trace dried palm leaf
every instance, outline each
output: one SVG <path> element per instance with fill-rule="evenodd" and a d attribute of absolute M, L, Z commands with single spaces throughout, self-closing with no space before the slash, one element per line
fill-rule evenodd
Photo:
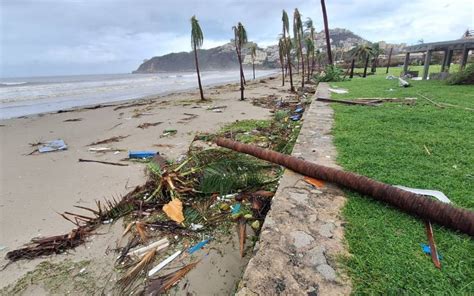
<path fill-rule="evenodd" d="M 174 198 L 167 204 L 162 207 L 163 211 L 169 218 L 178 223 L 182 223 L 184 221 L 183 208 L 182 203 L 178 198 Z"/>
<path fill-rule="evenodd" d="M 153 250 L 148 251 L 139 262 L 124 275 L 118 282 L 118 284 L 124 288 L 128 287 L 136 280 L 140 273 L 148 267 L 153 261 L 156 254 L 156 249 L 151 249 Z"/>
<path fill-rule="evenodd" d="M 159 295 L 165 292 L 169 289 L 179 281 L 191 270 L 201 261 L 198 261 L 187 265 L 180 269 L 167 275 L 150 280 L 150 281 L 145 288 L 145 295 L 151 295 L 149 296 Z"/>
<path fill-rule="evenodd" d="M 145 224 L 142 222 L 136 222 L 135 224 L 138 235 L 139 235 L 142 242 L 145 243 L 148 241 L 148 236 L 146 231 Z"/>

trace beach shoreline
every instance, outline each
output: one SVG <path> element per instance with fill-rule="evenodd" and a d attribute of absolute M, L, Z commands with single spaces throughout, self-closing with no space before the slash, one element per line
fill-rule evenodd
<path fill-rule="evenodd" d="M 186 153 L 197 132 L 215 132 L 224 124 L 245 119 L 268 119 L 271 113 L 266 109 L 252 105 L 252 99 L 271 95 L 285 96 L 288 87 L 281 87 L 281 80 L 274 76 L 248 81 L 246 88 L 246 101 L 240 101 L 240 84 L 229 84 L 205 87 L 205 95 L 210 101 L 200 102 L 198 89 L 137 100 L 130 100 L 108 107 L 92 109 L 77 108 L 59 113 L 48 113 L 11 119 L 0 120 L 0 138 L 2 149 L 0 156 L 1 167 L 0 212 L 0 244 L 4 247 L 0 252 L 2 266 L 7 263 L 3 258 L 7 252 L 19 247 L 34 237 L 68 233 L 74 226 L 57 214 L 74 209 L 74 205 L 94 207 L 95 201 L 123 195 L 145 180 L 145 165 L 140 163 L 122 162 L 129 165 L 123 167 L 92 163 L 77 162 L 79 158 L 113 162 L 118 162 L 127 157 L 127 150 L 155 150 L 169 159 L 175 159 Z M 105 250 L 118 235 L 95 236 L 86 246 L 77 248 L 73 255 L 52 256 L 59 261 L 69 258 L 95 260 L 103 255 Z M 13 283 L 23 275 L 48 258 L 16 262 L 1 272 L 0 289 Z M 29 155 L 35 148 L 29 144 L 62 138 L 69 147 L 64 151 Z M 89 144 L 112 137 L 124 137 L 121 141 L 92 147 L 116 148 L 119 153 L 96 153 L 89 151 Z M 166 129 L 177 129 L 177 134 L 164 136 Z M 144 123 L 158 123 L 155 127 L 140 128 Z M 192 120 L 184 113 L 196 115 Z M 211 110 L 210 106 L 221 106 L 216 110 Z"/>

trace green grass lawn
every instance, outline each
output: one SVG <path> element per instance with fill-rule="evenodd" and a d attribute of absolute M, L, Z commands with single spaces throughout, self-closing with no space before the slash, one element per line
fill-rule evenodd
<path fill-rule="evenodd" d="M 385 80 L 385 69 L 379 69 L 378 75 L 329 84 L 350 90 L 348 94 L 332 94 L 332 98 L 347 99 L 380 97 L 385 98 L 418 98 L 416 105 L 412 106 L 396 103 L 389 103 L 376 107 L 353 106 L 332 104 L 335 111 L 334 141 L 338 151 L 338 161 L 344 168 L 389 184 L 397 184 L 411 187 L 440 190 L 445 193 L 456 206 L 474 209 L 474 112 L 458 108 L 439 108 L 420 98 L 422 94 L 436 101 L 474 108 L 474 86 L 448 86 L 439 81 L 411 81 L 413 87 L 399 88 L 397 80 Z M 442 256 L 442 270 L 436 269 L 429 256 L 423 254 L 420 243 L 427 243 L 424 225 L 421 221 L 386 205 L 348 191 L 348 202 L 343 212 L 347 223 L 345 235 L 352 257 L 342 259 L 352 279 L 354 294 L 401 294 L 474 295 L 474 240 L 467 236 L 434 225 L 434 233 L 439 252 Z M 398 75 L 401 69 L 393 68 L 390 73 Z"/>

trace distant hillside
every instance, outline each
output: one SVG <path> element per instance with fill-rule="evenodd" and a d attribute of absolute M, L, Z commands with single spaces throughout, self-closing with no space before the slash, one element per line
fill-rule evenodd
<path fill-rule="evenodd" d="M 178 53 L 172 53 L 152 58 L 143 62 L 134 73 L 151 73 L 162 72 L 191 71 L 195 71 L 193 52 L 182 52 Z M 233 43 L 230 42 L 221 46 L 209 49 L 198 50 L 200 70 L 209 70 L 238 69 L 238 61 Z M 331 44 L 333 48 L 343 49 L 346 51 L 357 45 L 370 42 L 346 29 L 335 28 L 330 30 L 331 40 Z M 259 68 L 275 68 L 279 67 L 278 45 L 273 45 L 264 49 L 258 47 L 257 52 L 256 63 Z M 316 48 L 324 51 L 326 43 L 324 33 L 322 30 L 316 34 Z M 244 59 L 244 64 L 251 65 L 251 59 L 248 49 L 243 49 Z"/>

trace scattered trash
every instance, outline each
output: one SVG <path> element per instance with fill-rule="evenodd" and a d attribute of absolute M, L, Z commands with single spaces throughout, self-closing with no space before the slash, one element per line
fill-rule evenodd
<path fill-rule="evenodd" d="M 187 265 L 180 269 L 167 275 L 153 279 L 151 279 L 145 288 L 145 295 L 159 295 L 164 293 L 179 281 L 191 270 L 201 261 L 198 261 Z"/>
<path fill-rule="evenodd" d="M 410 85 L 410 83 L 403 79 L 399 77 L 398 79 L 399 81 L 399 86 L 402 87 L 409 87 Z"/>
<path fill-rule="evenodd" d="M 412 77 L 411 80 L 420 81 L 422 80 L 422 77 Z"/>
<path fill-rule="evenodd" d="M 303 113 L 304 112 L 304 108 L 302 107 L 298 107 L 293 111 L 296 113 Z"/>
<path fill-rule="evenodd" d="M 239 203 L 238 203 L 232 206 L 232 215 L 234 215 L 238 213 L 239 213 L 239 212 L 241 208 L 241 204 Z"/>
<path fill-rule="evenodd" d="M 227 108 L 228 107 L 224 105 L 222 106 L 210 106 L 205 109 L 209 110 L 219 110 Z"/>
<path fill-rule="evenodd" d="M 417 194 L 421 195 L 430 196 L 434 197 L 440 201 L 446 203 L 451 203 L 450 199 L 446 196 L 443 192 L 435 190 L 430 190 L 414 188 L 407 187 L 399 185 L 394 185 L 394 187 Z"/>
<path fill-rule="evenodd" d="M 304 179 L 304 181 L 310 184 L 319 189 L 324 187 L 325 183 L 324 181 L 317 179 L 305 176 Z"/>
<path fill-rule="evenodd" d="M 164 260 L 155 267 L 148 272 L 148 276 L 150 277 L 154 275 L 155 273 L 159 271 L 168 264 L 180 255 L 183 252 L 180 250 L 178 251 L 177 251 L 166 259 Z"/>
<path fill-rule="evenodd" d="M 62 122 L 76 122 L 81 121 L 84 119 L 82 118 L 74 118 L 70 119 L 67 119 Z"/>
<path fill-rule="evenodd" d="M 339 89 L 329 88 L 329 91 L 335 93 L 339 94 L 343 94 L 348 93 L 348 90 L 344 89 Z"/>
<path fill-rule="evenodd" d="M 197 224 L 191 223 L 190 228 L 191 230 L 196 231 L 202 229 L 204 226 L 200 224 Z"/>
<path fill-rule="evenodd" d="M 207 239 L 203 240 L 197 244 L 189 248 L 188 251 L 189 254 L 193 254 L 195 252 L 199 250 L 204 246 L 210 241 L 210 239 Z"/>
<path fill-rule="evenodd" d="M 103 164 L 118 166 L 128 166 L 128 164 L 124 164 L 115 162 L 102 161 L 86 159 L 81 159 L 81 158 L 77 160 L 80 162 L 93 162 Z"/>
<path fill-rule="evenodd" d="M 424 253 L 428 255 L 431 255 L 431 249 L 429 245 L 422 243 L 420 243 L 420 247 L 421 246 Z M 441 260 L 443 259 L 442 255 L 438 253 L 438 259 Z"/>
<path fill-rule="evenodd" d="M 135 250 L 130 252 L 129 255 L 131 256 L 135 256 L 140 257 L 151 250 L 158 251 L 160 251 L 168 247 L 169 246 L 169 242 L 167 238 L 164 238 L 160 240 L 150 244 L 146 246 Z"/>
<path fill-rule="evenodd" d="M 183 209 L 182 202 L 177 198 L 173 198 L 170 202 L 164 205 L 162 209 L 165 214 L 172 220 L 178 223 L 182 223 L 184 220 Z"/>
<path fill-rule="evenodd" d="M 289 117 L 292 121 L 299 121 L 302 117 L 302 115 L 300 114 L 296 114 Z"/>
<path fill-rule="evenodd" d="M 44 143 L 43 144 L 43 145 L 38 148 L 38 152 L 41 153 L 52 152 L 56 151 L 67 150 L 68 147 L 64 141 L 65 140 L 59 139 L 57 140 L 48 141 Z"/>
<path fill-rule="evenodd" d="M 393 80 L 398 78 L 392 75 L 389 75 L 387 76 L 386 77 L 387 80 Z"/>
<path fill-rule="evenodd" d="M 103 140 L 99 140 L 101 141 L 94 142 L 86 146 L 93 146 L 97 145 L 110 143 L 114 142 L 118 142 L 130 136 L 128 135 L 126 136 L 116 136 Z"/>
<path fill-rule="evenodd" d="M 147 123 L 143 123 L 137 126 L 137 128 L 146 129 L 146 128 L 156 126 L 161 124 L 164 122 L 157 122 L 151 123 L 145 122 Z"/>
<path fill-rule="evenodd" d="M 0 251 L 2 251 L 6 249 L 7 249 L 7 247 L 2 245 L 0 245 Z"/>
<path fill-rule="evenodd" d="M 178 132 L 177 131 L 176 129 L 166 129 L 164 130 L 162 135 L 160 135 L 160 138 L 165 137 L 172 135 L 174 135 Z"/>
<path fill-rule="evenodd" d="M 155 156 L 159 154 L 159 152 L 155 151 L 129 151 L 129 158 L 132 159 L 141 159 L 150 158 Z"/>

